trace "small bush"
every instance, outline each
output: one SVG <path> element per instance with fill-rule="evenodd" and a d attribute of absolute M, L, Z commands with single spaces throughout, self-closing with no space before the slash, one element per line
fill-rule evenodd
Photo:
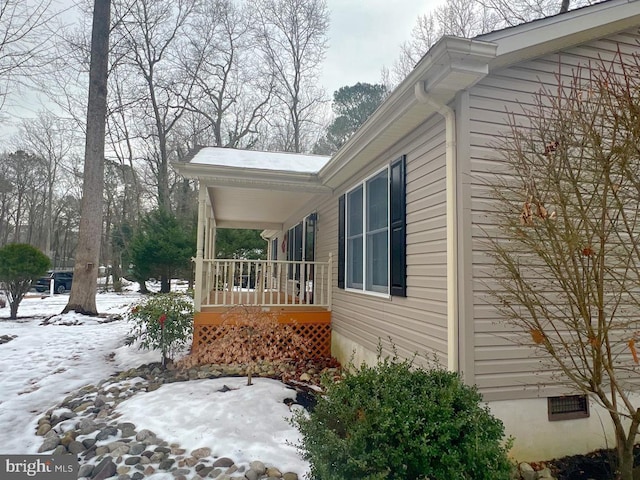
<path fill-rule="evenodd" d="M 311 476 L 314 480 L 389 479 L 415 479 L 448 480 L 454 479 L 493 480 L 510 479 L 511 465 L 507 457 L 507 447 L 503 443 L 504 429 L 501 421 L 493 417 L 487 408 L 480 405 L 481 397 L 476 388 L 464 385 L 457 374 L 438 368 L 428 370 L 417 368 L 410 361 L 380 360 L 374 367 L 363 366 L 353 373 L 346 373 L 342 382 L 326 384 L 326 396 L 320 398 L 313 412 L 309 414 L 299 413 L 292 420 L 302 434 L 301 451 L 311 465 Z"/>
<path fill-rule="evenodd" d="M 46 255 L 36 248 L 28 244 L 22 244 L 12 243 L 0 248 L 0 286 L 4 291 L 10 307 L 10 319 L 17 319 L 18 306 L 31 287 L 33 281 L 44 274 L 50 266 L 50 260 Z"/>
<path fill-rule="evenodd" d="M 193 325 L 193 302 L 185 295 L 174 293 L 155 295 L 134 306 L 127 315 L 127 319 L 134 324 L 125 344 L 130 345 L 139 340 L 139 348 L 146 349 L 161 350 L 164 364 L 166 359 L 173 358 L 178 351 L 186 346 L 192 333 Z"/>

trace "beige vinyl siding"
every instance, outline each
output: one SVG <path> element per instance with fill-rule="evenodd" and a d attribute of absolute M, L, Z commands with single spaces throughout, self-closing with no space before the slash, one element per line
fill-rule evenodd
<path fill-rule="evenodd" d="M 637 51 L 638 33 L 628 32 L 533 60 L 490 74 L 469 91 L 469 129 L 468 136 L 470 144 L 470 192 L 471 226 L 470 230 L 472 249 L 473 335 L 474 380 L 487 400 L 502 400 L 554 395 L 563 390 L 553 374 L 530 347 L 519 345 L 531 341 L 501 321 L 487 292 L 493 273 L 492 262 L 484 251 L 484 231 L 492 231 L 490 212 L 492 203 L 485 183 L 495 174 L 505 171 L 498 154 L 492 147 L 497 136 L 508 133 L 507 111 L 520 115 L 522 108 L 532 105 L 533 93 L 543 85 L 554 90 L 558 84 L 554 73 L 559 72 L 567 84 L 577 65 L 586 66 L 599 58 L 612 59 L 618 47 L 624 52 Z"/>
<path fill-rule="evenodd" d="M 446 214 L 445 209 L 445 139 L 444 122 L 436 115 L 393 148 L 377 157 L 366 170 L 348 180 L 336 191 L 334 196 L 318 205 L 317 259 L 326 260 L 332 251 L 334 262 L 333 301 L 332 314 L 333 330 L 373 352 L 381 341 L 386 352 L 389 352 L 389 336 L 401 355 L 411 357 L 415 352 L 431 357 L 435 352 L 443 366 L 447 364 Z M 407 297 L 382 297 L 337 288 L 338 197 L 402 155 L 407 155 Z"/>

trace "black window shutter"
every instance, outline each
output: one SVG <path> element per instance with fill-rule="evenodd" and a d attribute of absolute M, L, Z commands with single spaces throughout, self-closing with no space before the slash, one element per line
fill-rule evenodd
<path fill-rule="evenodd" d="M 401 296 L 406 297 L 406 157 L 404 155 L 391 164 L 390 205 L 390 241 L 391 267 L 390 294 L 394 296 Z"/>
<path fill-rule="evenodd" d="M 345 195 L 339 196 L 338 206 L 339 210 L 338 215 L 338 219 L 339 223 L 338 228 L 338 288 L 345 289 L 345 239 L 346 235 L 345 222 Z"/>

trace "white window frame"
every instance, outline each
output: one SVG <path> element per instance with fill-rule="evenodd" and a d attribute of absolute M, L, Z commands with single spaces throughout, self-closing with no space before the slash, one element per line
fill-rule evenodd
<path fill-rule="evenodd" d="M 390 167 L 387 165 L 365 178 L 360 182 L 345 192 L 345 290 L 347 291 L 385 298 L 390 298 L 390 267 L 391 256 L 389 250 L 390 240 Z M 387 198 L 387 217 L 386 221 L 387 241 L 387 283 L 385 292 L 379 290 L 367 289 L 367 236 L 369 232 L 367 230 L 367 185 L 369 181 L 384 172 L 386 172 Z M 349 194 L 358 189 L 362 187 L 362 230 L 361 234 L 362 238 L 362 284 L 360 288 L 351 286 L 349 276 L 350 270 L 349 265 L 351 252 L 349 248 Z"/>

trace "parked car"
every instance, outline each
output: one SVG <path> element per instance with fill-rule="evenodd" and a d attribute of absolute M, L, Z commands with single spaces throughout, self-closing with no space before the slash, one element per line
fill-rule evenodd
<path fill-rule="evenodd" d="M 71 289 L 73 278 L 73 271 L 57 271 L 53 272 L 51 271 L 47 273 L 47 275 L 42 277 L 37 280 L 34 286 L 37 292 L 48 292 L 50 288 L 50 282 L 53 277 L 54 283 L 54 292 L 61 294 Z"/>

